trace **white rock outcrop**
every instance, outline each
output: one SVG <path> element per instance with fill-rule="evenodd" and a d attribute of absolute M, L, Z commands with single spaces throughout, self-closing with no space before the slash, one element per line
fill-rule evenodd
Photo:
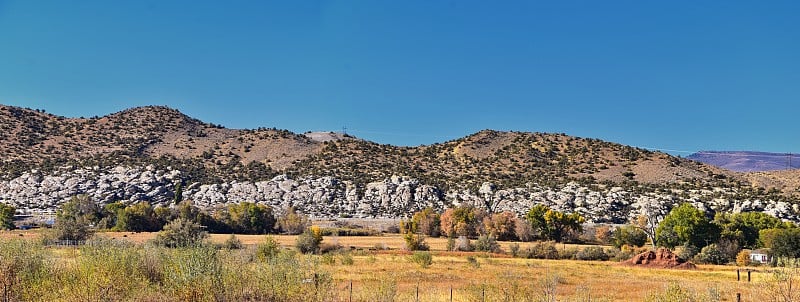
<path fill-rule="evenodd" d="M 556 189 L 530 184 L 522 188 L 499 189 L 492 183 L 485 183 L 475 192 L 461 189 L 444 192 L 434 186 L 423 184 L 412 178 L 397 176 L 381 181 L 360 185 L 330 177 L 308 177 L 294 179 L 281 175 L 269 180 L 254 182 L 232 182 L 208 184 L 194 183 L 184 184 L 183 199 L 192 200 L 200 207 L 211 208 L 221 205 L 246 201 L 273 206 L 279 212 L 291 205 L 316 218 L 348 216 L 366 218 L 392 218 L 409 217 L 412 213 L 428 207 L 439 210 L 463 204 L 470 204 L 496 211 L 511 211 L 521 215 L 536 204 L 543 204 L 561 211 L 581 213 L 590 222 L 604 222 L 623 223 L 642 213 L 666 215 L 673 206 L 682 202 L 689 202 L 702 210 L 732 212 L 761 211 L 785 220 L 798 221 L 799 205 L 769 200 L 736 200 L 733 193 L 723 188 L 712 190 L 696 190 L 687 192 L 633 193 L 619 187 L 597 188 L 592 189 L 572 182 Z M 176 184 L 181 181 L 181 172 L 176 170 L 157 171 L 152 167 L 119 167 L 110 169 L 88 168 L 73 169 L 66 167 L 59 172 L 46 174 L 33 170 L 13 179 L 0 181 L 0 202 L 13 205 L 22 210 L 49 212 L 75 195 L 85 194 L 99 203 L 147 201 L 157 205 L 171 206 Z"/>

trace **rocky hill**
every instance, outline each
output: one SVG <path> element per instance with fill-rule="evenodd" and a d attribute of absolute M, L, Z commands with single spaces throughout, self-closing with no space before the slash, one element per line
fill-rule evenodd
<path fill-rule="evenodd" d="M 544 203 L 561 210 L 582 212 L 591 221 L 623 222 L 642 210 L 666 212 L 674 204 L 685 201 L 710 211 L 758 210 L 795 221 L 800 211 L 791 192 L 755 187 L 751 177 L 665 154 L 598 140 L 573 137 L 563 134 L 482 131 L 457 140 L 420 147 L 403 147 L 379 144 L 332 133 L 310 133 L 303 135 L 276 129 L 238 130 L 202 122 L 165 107 L 134 108 L 102 117 L 68 118 L 51 115 L 39 110 L 2 106 L 0 112 L 0 151 L 3 155 L 0 185 L 0 200 L 31 211 L 48 211 L 76 194 L 87 194 L 99 202 L 144 201 L 170 206 L 176 191 L 201 206 L 212 207 L 232 202 L 253 201 L 272 205 L 280 209 L 293 205 L 316 217 L 400 217 L 429 206 L 440 209 L 465 202 L 495 210 L 510 210 L 521 213 L 535 203 Z"/>

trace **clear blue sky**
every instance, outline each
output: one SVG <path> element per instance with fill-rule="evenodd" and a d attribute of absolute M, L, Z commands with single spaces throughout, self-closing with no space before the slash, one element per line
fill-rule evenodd
<path fill-rule="evenodd" d="M 234 128 L 276 127 L 296 131 L 339 131 L 345 125 L 352 134 L 381 143 L 404 145 L 428 144 L 456 138 L 484 129 L 553 132 L 604 139 L 631 145 L 687 151 L 706 150 L 753 150 L 800 153 L 800 122 L 800 4 L 796 1 L 219 1 L 0 1 L 0 104 L 37 108 L 68 117 L 103 115 L 134 106 L 154 104 L 171 106 L 201 120 Z"/>

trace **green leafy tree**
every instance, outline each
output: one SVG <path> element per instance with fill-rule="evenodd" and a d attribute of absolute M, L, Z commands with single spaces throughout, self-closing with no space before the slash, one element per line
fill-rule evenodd
<path fill-rule="evenodd" d="M 399 228 L 405 242 L 406 249 L 412 251 L 423 250 L 427 250 L 430 248 L 425 241 L 425 238 L 420 229 L 418 223 L 413 220 L 406 221 L 401 219 Z"/>
<path fill-rule="evenodd" d="M 732 214 L 726 213 L 718 213 L 714 219 L 714 223 L 718 225 L 721 229 L 720 238 L 737 242 L 740 245 L 747 248 L 758 248 L 759 231 L 774 228 L 781 229 L 791 227 L 791 223 L 786 223 L 777 218 L 762 212 L 745 212 Z"/>
<path fill-rule="evenodd" d="M 625 225 L 615 229 L 611 238 L 611 242 L 615 247 L 619 248 L 625 245 L 635 246 L 640 247 L 647 243 L 647 235 L 644 231 L 637 227 L 632 225 Z"/>
<path fill-rule="evenodd" d="M 796 228 L 789 229 L 784 229 L 776 233 L 772 243 L 772 251 L 776 257 L 796 258 L 800 258 L 800 229 Z"/>
<path fill-rule="evenodd" d="M 121 231 L 144 232 L 151 232 L 161 230 L 163 226 L 156 217 L 152 206 L 146 202 L 140 202 L 127 207 L 123 210 L 118 212 L 116 222 L 115 230 Z"/>
<path fill-rule="evenodd" d="M 179 182 L 175 184 L 175 190 L 174 197 L 173 201 L 176 205 L 181 203 L 183 200 L 183 189 L 182 182 Z"/>
<path fill-rule="evenodd" d="M 684 203 L 672 209 L 657 228 L 656 233 L 657 240 L 660 245 L 670 248 L 680 245 L 688 244 L 696 247 L 705 246 L 709 243 L 716 242 L 719 237 L 719 228 L 707 219 L 704 212 L 687 203 Z"/>
<path fill-rule="evenodd" d="M 535 238 L 547 239 L 548 233 L 549 233 L 547 223 L 545 219 L 545 214 L 551 209 L 543 204 L 537 204 L 528 211 L 525 216 L 525 220 L 527 220 L 531 227 L 533 233 Z"/>
<path fill-rule="evenodd" d="M 125 204 L 120 201 L 115 202 L 107 204 L 103 206 L 103 218 L 97 223 L 97 228 L 102 229 L 113 229 L 116 225 L 118 216 L 120 212 L 126 208 Z"/>
<path fill-rule="evenodd" d="M 14 217 L 16 210 L 16 208 L 12 206 L 0 203 L 0 228 L 10 230 L 15 228 L 14 221 Z"/>
<path fill-rule="evenodd" d="M 259 204 L 248 202 L 243 202 L 238 204 L 233 204 L 228 206 L 228 211 L 230 215 L 230 221 L 229 223 L 234 232 L 242 234 L 265 234 L 270 232 L 275 228 L 276 220 L 271 207 Z"/>
<path fill-rule="evenodd" d="M 538 204 L 529 210 L 525 217 L 530 224 L 535 233 L 539 233 L 540 237 L 558 242 L 562 241 L 568 232 L 578 232 L 582 230 L 582 223 L 586 221 L 580 214 L 576 213 L 567 214 L 562 212 L 553 210 L 544 205 Z"/>

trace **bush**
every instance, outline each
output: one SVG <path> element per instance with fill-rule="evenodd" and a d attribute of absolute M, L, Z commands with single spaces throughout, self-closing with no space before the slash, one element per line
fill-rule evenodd
<path fill-rule="evenodd" d="M 424 235 L 420 234 L 416 234 L 408 232 L 408 233 L 403 234 L 403 238 L 405 242 L 405 246 L 407 250 L 412 251 L 425 251 L 429 249 L 429 247 L 425 241 Z"/>
<path fill-rule="evenodd" d="M 749 250 L 741 250 L 736 256 L 736 262 L 738 266 L 747 266 L 751 265 L 751 258 L 750 260 L 751 255 L 751 251 Z"/>
<path fill-rule="evenodd" d="M 274 258 L 276 256 L 280 253 L 280 246 L 275 239 L 271 236 L 266 236 L 265 241 L 258 245 L 256 255 L 262 261 Z"/>
<path fill-rule="evenodd" d="M 453 251 L 473 251 L 474 247 L 469 239 L 465 236 L 459 236 L 455 241 L 455 245 L 453 249 Z"/>
<path fill-rule="evenodd" d="M 520 245 L 517 243 L 513 243 L 509 245 L 510 252 L 513 257 L 518 257 L 520 253 Z"/>
<path fill-rule="evenodd" d="M 697 253 L 698 252 L 696 247 L 694 246 L 689 244 L 685 244 L 685 245 L 675 247 L 674 253 L 678 256 L 678 258 L 685 260 L 691 260 Z"/>
<path fill-rule="evenodd" d="M 201 244 L 208 237 L 208 233 L 204 231 L 200 225 L 194 222 L 186 220 L 182 218 L 178 218 L 164 226 L 163 230 L 159 232 L 153 242 L 157 245 L 168 247 L 180 247 L 195 246 Z"/>
<path fill-rule="evenodd" d="M 307 230 L 297 237 L 296 242 L 296 246 L 300 252 L 305 254 L 317 252 L 322 241 L 322 237 L 319 228 L 312 227 Z"/>
<path fill-rule="evenodd" d="M 595 246 L 590 246 L 582 249 L 575 254 L 575 259 L 580 260 L 586 260 L 605 261 L 609 259 L 609 255 L 606 254 L 603 248 Z"/>
<path fill-rule="evenodd" d="M 232 233 L 224 243 L 223 242 L 222 248 L 230 250 L 239 249 L 241 249 L 243 246 L 242 242 L 233 234 Z"/>
<path fill-rule="evenodd" d="M 558 251 L 558 259 L 576 259 L 575 256 L 579 251 L 580 250 L 576 247 L 568 247 L 570 248 L 566 248 L 559 250 Z"/>
<path fill-rule="evenodd" d="M 702 249 L 698 254 L 694 256 L 695 261 L 700 263 L 715 264 L 723 264 L 727 263 L 729 259 L 727 257 L 718 247 L 717 244 L 710 244 Z"/>
<path fill-rule="evenodd" d="M 501 252 L 500 246 L 494 237 L 490 235 L 480 235 L 475 242 L 474 247 L 476 251 L 488 252 L 497 253 Z"/>
<path fill-rule="evenodd" d="M 410 257 L 411 261 L 417 264 L 422 268 L 426 268 L 430 266 L 432 263 L 432 255 L 430 252 L 424 251 L 415 251 Z"/>
<path fill-rule="evenodd" d="M 546 242 L 539 242 L 534 244 L 525 250 L 525 258 L 544 259 L 557 259 L 559 256 L 558 250 L 556 249 L 555 244 L 551 241 Z"/>

